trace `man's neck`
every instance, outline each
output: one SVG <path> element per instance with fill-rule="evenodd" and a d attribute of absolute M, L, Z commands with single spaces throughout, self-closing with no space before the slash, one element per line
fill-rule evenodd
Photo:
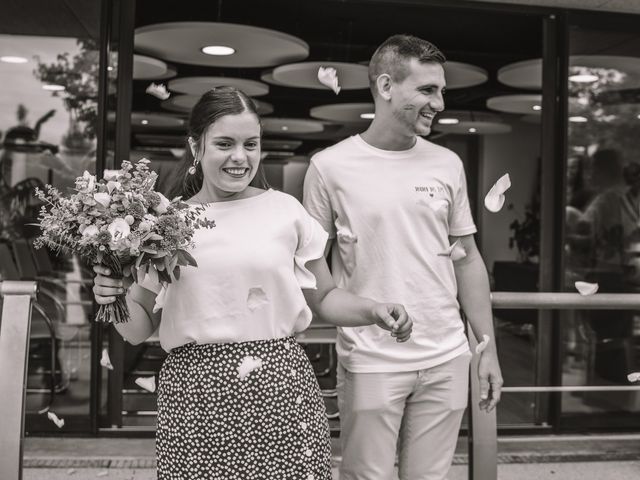
<path fill-rule="evenodd" d="M 416 142 L 416 136 L 400 132 L 398 130 L 383 124 L 382 122 L 378 122 L 374 119 L 368 129 L 360 135 L 365 142 L 372 146 L 383 150 L 394 151 L 403 151 L 412 148 Z"/>

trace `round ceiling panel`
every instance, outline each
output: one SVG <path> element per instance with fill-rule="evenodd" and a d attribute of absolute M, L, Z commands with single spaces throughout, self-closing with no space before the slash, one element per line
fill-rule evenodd
<path fill-rule="evenodd" d="M 272 72 L 273 79 L 277 85 L 299 88 L 320 89 L 329 89 L 318 80 L 318 71 L 320 67 L 328 68 L 331 67 L 335 69 L 337 73 L 338 83 L 341 89 L 349 90 L 354 89 L 364 89 L 369 87 L 368 76 L 368 67 L 360 64 L 340 62 L 302 62 L 278 66 Z"/>
<path fill-rule="evenodd" d="M 269 92 L 269 87 L 267 84 L 253 80 L 241 78 L 223 77 L 186 77 L 174 79 L 168 82 L 168 88 L 173 91 L 184 94 L 201 95 L 212 88 L 219 86 L 232 86 L 242 91 L 247 95 L 251 97 L 265 95 Z"/>
<path fill-rule="evenodd" d="M 173 111 L 175 111 L 189 114 L 194 106 L 201 97 L 201 95 L 193 95 L 185 94 L 183 95 L 174 95 L 161 103 L 162 108 Z M 272 104 L 251 98 L 256 106 L 259 115 L 267 115 L 273 113 L 274 109 Z"/>
<path fill-rule="evenodd" d="M 132 127 L 139 127 L 176 128 L 185 127 L 186 123 L 184 119 L 173 115 L 159 113 L 143 112 L 131 112 L 131 123 Z M 115 112 L 109 112 L 107 118 L 109 122 L 115 122 Z"/>
<path fill-rule="evenodd" d="M 229 23 L 205 22 L 169 22 L 144 26 L 135 30 L 134 48 L 141 52 L 174 62 L 195 65 L 225 67 L 266 67 L 303 60 L 309 55 L 309 45 L 299 38 L 277 31 L 253 26 Z M 226 47 L 228 51 L 221 54 L 207 54 L 202 51 L 207 47 Z"/>
<path fill-rule="evenodd" d="M 488 72 L 483 68 L 470 64 L 452 61 L 447 61 L 443 66 L 445 73 L 447 90 L 465 88 L 479 85 L 488 81 Z"/>
<path fill-rule="evenodd" d="M 493 110 L 509 113 L 524 114 L 540 114 L 542 102 L 542 95 L 532 94 L 517 94 L 513 95 L 505 95 L 488 98 L 486 103 L 487 107 Z"/>
<path fill-rule="evenodd" d="M 502 121 L 498 115 L 485 112 L 448 110 L 437 115 L 432 128 L 435 131 L 447 133 L 462 134 L 474 134 L 476 135 L 509 133 L 512 129 L 510 125 Z"/>
<path fill-rule="evenodd" d="M 138 80 L 150 80 L 168 78 L 167 75 L 171 76 L 175 75 L 175 70 L 169 68 L 165 62 L 145 55 L 134 54 L 133 65 L 133 79 Z"/>
<path fill-rule="evenodd" d="M 332 104 L 313 107 L 310 111 L 310 116 L 321 120 L 325 120 L 338 123 L 370 122 L 373 117 L 374 107 L 374 103 L 346 103 L 342 104 Z"/>
<path fill-rule="evenodd" d="M 279 134 L 301 134 L 321 132 L 324 128 L 322 122 L 307 119 L 291 118 L 265 118 L 262 120 L 264 133 Z"/>

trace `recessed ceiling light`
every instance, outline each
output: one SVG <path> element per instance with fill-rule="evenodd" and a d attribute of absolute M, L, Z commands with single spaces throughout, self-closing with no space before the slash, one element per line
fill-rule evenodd
<path fill-rule="evenodd" d="M 27 58 L 16 56 L 2 56 L 1 58 L 0 56 L 0 61 L 4 62 L 5 63 L 10 63 L 19 64 L 28 62 Z"/>
<path fill-rule="evenodd" d="M 375 115 L 374 113 L 362 113 L 361 115 L 360 113 L 360 118 L 365 119 L 372 119 L 376 116 Z"/>
<path fill-rule="evenodd" d="M 146 119 L 142 119 L 144 120 L 141 120 L 141 124 L 144 125 L 150 124 L 148 123 L 150 122 Z"/>
<path fill-rule="evenodd" d="M 439 124 L 448 125 L 454 125 L 459 123 L 459 119 L 455 118 L 441 118 L 437 120 Z"/>
<path fill-rule="evenodd" d="M 226 56 L 231 55 L 235 53 L 235 49 L 231 47 L 219 45 L 212 45 L 210 46 L 204 46 L 201 50 L 204 54 L 216 56 Z"/>
<path fill-rule="evenodd" d="M 582 116 L 573 116 L 569 117 L 569 119 L 570 122 L 579 123 L 583 123 L 588 121 L 588 119 L 586 117 Z"/>
<path fill-rule="evenodd" d="M 467 130 L 471 133 L 476 133 L 477 131 L 477 129 L 473 127 L 472 127 Z"/>
<path fill-rule="evenodd" d="M 539 111 L 543 108 L 539 105 L 533 105 L 532 108 L 535 111 Z"/>
<path fill-rule="evenodd" d="M 639 115 L 638 113 L 637 118 L 640 119 L 640 114 Z"/>
<path fill-rule="evenodd" d="M 108 66 L 107 69 L 109 71 L 113 71 L 114 67 L 113 69 L 113 66 Z"/>
<path fill-rule="evenodd" d="M 576 83 L 592 83 L 598 80 L 600 78 L 596 75 L 592 74 L 575 74 L 577 75 L 573 75 L 569 76 L 569 80 Z"/>
<path fill-rule="evenodd" d="M 284 131 L 286 131 L 290 128 L 288 126 L 284 125 L 280 128 Z"/>
<path fill-rule="evenodd" d="M 60 91 L 65 90 L 65 87 L 61 85 L 51 84 L 46 84 L 41 87 L 45 90 L 52 91 Z"/>

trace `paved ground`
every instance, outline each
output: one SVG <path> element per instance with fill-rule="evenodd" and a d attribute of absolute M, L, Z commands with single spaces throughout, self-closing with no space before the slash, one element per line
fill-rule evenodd
<path fill-rule="evenodd" d="M 589 435 L 585 436 L 509 437 L 499 439 L 498 452 L 498 479 L 503 480 L 574 480 L 640 480 L 640 435 L 611 435 L 603 436 Z M 134 480 L 155 480 L 155 452 L 153 439 L 115 438 L 99 438 L 42 437 L 25 439 L 23 480 L 79 480 L 83 479 Z M 448 480 L 468 480 L 468 468 L 465 441 L 460 441 Z M 334 440 L 334 449 L 336 466 L 340 459 L 339 442 Z M 333 480 L 339 480 L 336 468 Z"/>

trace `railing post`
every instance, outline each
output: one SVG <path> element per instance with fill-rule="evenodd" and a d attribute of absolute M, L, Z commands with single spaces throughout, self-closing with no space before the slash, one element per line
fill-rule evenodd
<path fill-rule="evenodd" d="M 31 319 L 31 303 L 37 292 L 37 283 L 30 281 L 1 281 L 0 286 L 0 294 L 3 299 L 3 307 L 0 319 L 0 385 L 2 392 L 0 399 L 0 410 L 2 414 L 3 432 L 0 436 L 0 471 L 4 480 L 22 480 L 22 456 L 23 450 L 25 397 L 28 357 L 28 347 Z"/>
<path fill-rule="evenodd" d="M 481 411 L 479 407 L 480 395 L 480 390 L 478 378 L 478 364 L 480 356 L 474 353 L 471 360 L 470 373 L 470 404 L 468 410 L 469 419 L 468 452 L 468 476 L 469 480 L 497 480 L 497 429 L 496 410 L 489 412 Z M 468 327 L 468 335 L 471 351 L 475 352 L 477 341 L 471 329 Z"/>

